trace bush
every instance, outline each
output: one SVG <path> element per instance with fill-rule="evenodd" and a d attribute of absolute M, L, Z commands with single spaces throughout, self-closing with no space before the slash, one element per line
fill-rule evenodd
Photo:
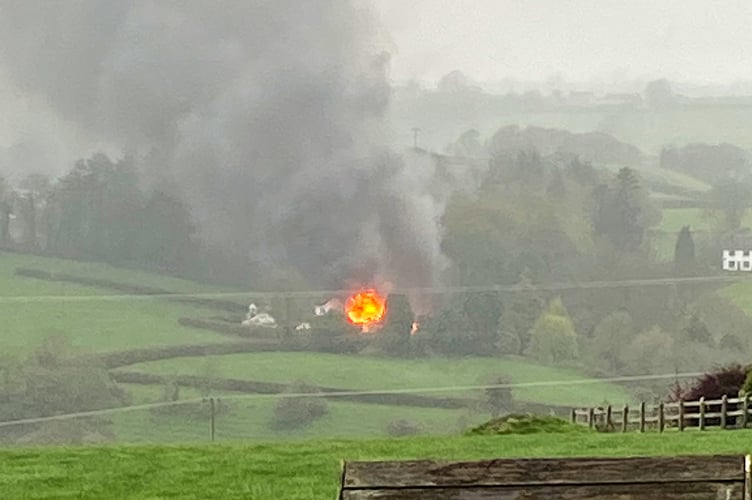
<path fill-rule="evenodd" d="M 587 432 L 591 430 L 586 427 L 581 426 L 553 416 L 539 416 L 527 414 L 513 414 L 500 418 L 494 419 L 468 431 L 468 434 L 475 435 L 531 434 L 536 433 Z"/>
<path fill-rule="evenodd" d="M 705 374 L 697 380 L 693 386 L 684 394 L 684 399 L 688 401 L 692 401 L 699 400 L 702 396 L 707 400 L 719 400 L 725 395 L 731 398 L 737 397 L 744 389 L 748 376 L 748 368 L 738 364 L 733 364 Z M 720 422 L 719 418 L 706 418 L 706 424 L 710 426 L 719 425 Z M 708 405 L 706 412 L 716 412 L 720 411 L 720 405 Z M 736 421 L 736 416 L 729 416 L 726 421 L 730 425 L 735 425 Z M 737 411 L 736 405 L 728 404 L 728 411 Z M 696 425 L 696 421 L 692 421 L 689 425 Z"/>
<path fill-rule="evenodd" d="M 328 413 L 328 404 L 322 397 L 292 396 L 285 396 L 280 399 L 275 407 L 274 412 L 273 421 L 271 427 L 277 430 L 288 430 L 306 427 L 312 423 L 317 419 Z M 312 393 L 318 392 L 317 389 L 304 383 L 295 383 L 289 392 L 297 394 Z"/>
<path fill-rule="evenodd" d="M 548 309 L 537 319 L 531 333 L 531 340 L 529 348 L 529 353 L 536 358 L 546 363 L 559 363 L 579 359 L 578 337 L 573 323 L 560 299 L 556 298 L 550 302 Z"/>
<path fill-rule="evenodd" d="M 420 433 L 420 426 L 416 423 L 410 420 L 404 419 L 399 419 L 390 422 L 387 429 L 390 436 L 395 437 L 412 436 Z"/>
<path fill-rule="evenodd" d="M 743 396 L 748 394 L 752 394 L 752 370 L 748 370 L 745 380 L 739 392 L 740 396 Z"/>

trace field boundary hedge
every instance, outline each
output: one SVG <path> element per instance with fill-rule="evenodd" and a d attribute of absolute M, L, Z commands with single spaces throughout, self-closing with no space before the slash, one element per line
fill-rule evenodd
<path fill-rule="evenodd" d="M 166 289 L 125 283 L 110 280 L 80 276 L 64 273 L 54 273 L 40 269 L 18 267 L 14 272 L 18 276 L 54 282 L 63 282 L 120 291 L 125 293 L 137 295 L 179 295 L 181 294 Z M 164 300 L 194 305 L 201 307 L 235 313 L 246 313 L 248 306 L 231 301 L 216 299 L 184 297 L 165 297 Z"/>
<path fill-rule="evenodd" d="M 277 342 L 267 341 L 250 340 L 207 344 L 188 344 L 172 346 L 141 348 L 104 353 L 90 356 L 102 362 L 107 369 L 117 368 L 132 365 L 138 363 L 184 357 L 193 357 L 211 355 L 219 355 L 260 352 L 269 352 L 289 350 Z"/>
<path fill-rule="evenodd" d="M 215 389 L 252 394 L 277 394 L 282 395 L 294 388 L 293 384 L 254 381 L 240 379 L 218 378 L 191 375 L 163 376 L 135 371 L 120 371 L 110 373 L 114 380 L 119 383 L 127 383 L 147 385 L 161 385 L 171 381 L 179 385 L 191 387 L 205 387 L 210 386 Z M 449 409 L 465 409 L 478 403 L 475 399 L 429 397 L 413 394 L 383 394 L 333 395 L 337 393 L 358 392 L 351 389 L 345 389 L 320 386 L 312 386 L 314 389 L 330 396 L 321 396 L 328 399 L 348 401 L 371 404 Z"/>

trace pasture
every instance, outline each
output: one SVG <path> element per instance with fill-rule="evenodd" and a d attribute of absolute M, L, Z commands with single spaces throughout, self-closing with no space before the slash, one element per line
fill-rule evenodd
<path fill-rule="evenodd" d="M 6 324 L 0 335 L 0 347 L 7 356 L 23 356 L 50 335 L 65 336 L 79 352 L 105 353 L 169 345 L 212 344 L 229 339 L 214 332 L 178 325 L 178 317 L 210 317 L 220 312 L 153 297 L 105 298 L 123 293 L 104 288 L 38 279 L 15 274 L 16 268 L 28 268 L 182 292 L 208 292 L 216 288 L 167 277 L 96 264 L 7 253 L 0 254 L 0 311 Z M 513 397 L 521 403 L 560 405 L 600 404 L 607 400 L 619 405 L 629 400 L 629 391 L 618 385 L 600 382 L 554 387 L 534 387 L 535 382 L 592 380 L 578 371 L 546 367 L 520 358 L 469 357 L 454 359 L 400 360 L 339 354 L 270 352 L 168 359 L 121 367 L 118 371 L 149 373 L 167 377 L 179 375 L 205 376 L 264 382 L 292 383 L 298 381 L 349 390 L 407 389 L 483 385 L 500 375 L 512 383 L 533 383 L 530 387 L 515 388 Z M 390 424 L 397 420 L 409 421 L 423 434 L 450 434 L 489 416 L 484 409 L 423 408 L 409 405 L 369 404 L 354 401 L 328 400 L 328 413 L 303 430 L 281 431 L 271 428 L 276 400 L 214 389 L 211 395 L 236 397 L 227 401 L 227 411 L 217 415 L 217 440 L 378 437 L 387 435 Z M 208 417 L 201 403 L 189 403 L 195 408 L 170 413 L 142 410 L 119 413 L 109 417 L 116 442 L 132 443 L 198 441 L 208 440 Z M 134 404 L 165 401 L 165 384 L 123 384 Z M 482 403 L 483 397 L 481 390 L 422 394 L 427 397 L 463 398 Z M 198 399 L 205 393 L 194 387 L 181 387 L 180 399 Z"/>
<path fill-rule="evenodd" d="M 124 370 L 167 375 L 200 375 L 210 370 L 217 377 L 290 383 L 301 380 L 321 386 L 342 387 L 359 390 L 404 389 L 484 385 L 491 383 L 494 376 L 501 376 L 511 383 L 520 384 L 553 381 L 563 385 L 540 387 L 534 386 L 515 388 L 513 392 L 515 400 L 528 402 L 567 406 L 590 404 L 596 405 L 608 401 L 614 404 L 623 404 L 631 401 L 627 390 L 616 384 L 596 382 L 578 385 L 566 382 L 590 380 L 577 371 L 550 367 L 519 358 L 470 357 L 405 360 L 347 355 L 315 353 L 253 353 L 176 359 L 132 365 Z M 441 396 L 463 396 L 468 393 L 439 392 Z"/>
<path fill-rule="evenodd" d="M 211 342 L 221 342 L 224 338 L 214 334 L 180 326 L 175 319 L 181 316 L 194 316 L 211 315 L 210 311 L 186 305 L 145 298 L 118 298 L 114 301 L 97 298 L 119 294 L 111 290 L 68 283 L 44 281 L 17 276 L 14 271 L 19 267 L 32 268 L 111 280 L 136 285 L 145 285 L 185 292 L 209 292 L 217 289 L 186 281 L 135 271 L 119 269 L 104 265 L 7 253 L 0 253 L 0 315 L 3 319 L 3 328 L 0 334 L 0 351 L 9 354 L 22 354 L 37 346 L 45 338 L 58 335 L 68 337 L 74 347 L 86 351 L 103 352 L 140 347 Z"/>
<path fill-rule="evenodd" d="M 368 440 L 320 440 L 247 445 L 240 443 L 191 446 L 122 446 L 43 448 L 0 450 L 0 487 L 4 499 L 50 499 L 67 498 L 90 499 L 110 498 L 119 500 L 153 498 L 201 499 L 205 498 L 250 499 L 328 500 L 335 497 L 340 479 L 340 460 L 444 459 L 469 460 L 499 457 L 656 456 L 663 455 L 749 453 L 752 430 L 650 434 L 605 434 L 585 432 L 531 435 L 430 437 Z"/>

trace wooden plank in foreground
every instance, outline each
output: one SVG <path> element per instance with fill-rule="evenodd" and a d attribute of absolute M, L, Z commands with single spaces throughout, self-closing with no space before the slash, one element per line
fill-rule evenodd
<path fill-rule="evenodd" d="M 707 456 L 607 458 L 543 459 L 506 459 L 459 462 L 425 461 L 345 462 L 343 474 L 343 489 L 384 489 L 405 487 L 410 488 L 445 488 L 493 486 L 560 485 L 588 485 L 630 483 L 672 483 L 745 482 L 745 457 L 740 455 L 709 455 Z"/>
<path fill-rule="evenodd" d="M 744 500 L 744 485 L 740 483 L 701 482 L 697 483 L 678 482 L 678 483 L 634 484 L 579 485 L 511 487 L 393 489 L 371 490 L 346 490 L 342 492 L 342 500 L 533 500 L 712 500 Z"/>

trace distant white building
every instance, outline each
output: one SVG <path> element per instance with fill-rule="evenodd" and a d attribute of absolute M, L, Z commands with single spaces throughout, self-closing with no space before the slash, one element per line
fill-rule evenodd
<path fill-rule="evenodd" d="M 728 271 L 739 271 L 752 272 L 752 251 L 734 250 L 723 250 L 723 256 L 722 269 Z"/>
<path fill-rule="evenodd" d="M 264 312 L 260 313 L 258 308 L 253 302 L 249 306 L 248 313 L 246 314 L 246 318 L 241 324 L 244 326 L 255 326 L 267 328 L 277 328 L 277 323 L 274 317 L 269 314 Z"/>

